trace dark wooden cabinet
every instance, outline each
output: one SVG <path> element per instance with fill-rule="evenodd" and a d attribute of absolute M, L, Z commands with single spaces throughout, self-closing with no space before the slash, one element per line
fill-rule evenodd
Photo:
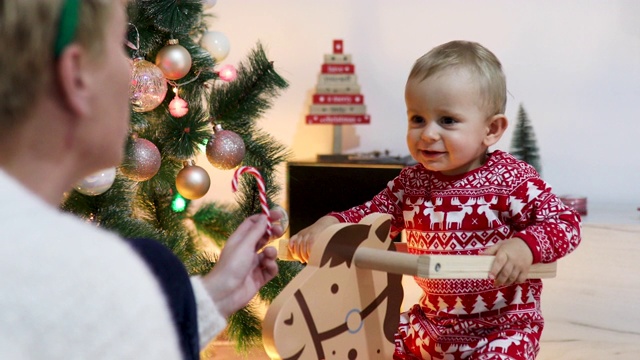
<path fill-rule="evenodd" d="M 363 204 L 385 188 L 388 182 L 397 176 L 405 164 L 385 164 L 381 163 L 371 164 L 349 163 L 299 162 L 289 162 L 287 166 L 287 188 L 288 208 L 290 220 L 290 236 L 313 223 L 319 218 L 332 211 L 342 211 L 357 205 Z"/>

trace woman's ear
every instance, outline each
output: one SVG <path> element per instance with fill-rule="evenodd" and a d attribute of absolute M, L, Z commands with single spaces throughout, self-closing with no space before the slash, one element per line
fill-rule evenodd
<path fill-rule="evenodd" d="M 492 146 L 499 141 L 508 126 L 508 120 L 504 114 L 498 114 L 493 116 L 487 120 L 486 134 L 484 140 L 484 145 L 488 147 Z"/>
<path fill-rule="evenodd" d="M 55 81 L 60 93 L 61 99 L 68 110 L 79 116 L 88 116 L 91 107 L 90 100 L 90 92 L 88 79 L 87 54 L 85 50 L 77 44 L 69 44 L 63 51 L 57 59 L 56 68 L 56 77 Z"/>

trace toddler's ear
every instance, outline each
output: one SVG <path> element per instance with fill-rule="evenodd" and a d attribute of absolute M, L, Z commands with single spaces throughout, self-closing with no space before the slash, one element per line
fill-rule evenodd
<path fill-rule="evenodd" d="M 486 125 L 486 134 L 484 140 L 484 145 L 488 147 L 493 145 L 498 142 L 504 133 L 508 125 L 508 120 L 504 114 L 497 114 L 488 119 Z"/>

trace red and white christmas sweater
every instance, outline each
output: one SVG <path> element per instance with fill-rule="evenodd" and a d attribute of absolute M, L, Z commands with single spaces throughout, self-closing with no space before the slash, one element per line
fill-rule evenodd
<path fill-rule="evenodd" d="M 438 172 L 429 171 L 419 164 L 406 168 L 369 202 L 342 212 L 330 214 L 342 222 L 357 222 L 374 211 L 393 215 L 391 236 L 394 237 L 405 228 L 409 252 L 419 254 L 477 255 L 487 248 L 503 240 L 518 237 L 527 243 L 533 254 L 533 263 L 553 262 L 574 250 L 580 242 L 580 216 L 572 209 L 563 204 L 551 191 L 551 187 L 543 181 L 533 167 L 507 153 L 498 150 L 491 153 L 483 166 L 467 173 L 456 176 L 445 176 Z M 542 284 L 540 280 L 532 279 L 524 283 L 495 288 L 491 279 L 464 279 L 442 280 L 415 278 L 424 293 L 420 303 L 422 309 L 428 317 L 484 317 L 506 312 L 540 312 L 539 300 Z"/>

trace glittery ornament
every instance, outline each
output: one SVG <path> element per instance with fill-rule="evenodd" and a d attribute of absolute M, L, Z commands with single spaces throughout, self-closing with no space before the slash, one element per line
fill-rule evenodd
<path fill-rule="evenodd" d="M 174 80 L 181 79 L 190 71 L 192 63 L 192 59 L 190 54 L 187 49 L 180 45 L 176 39 L 172 39 L 167 42 L 167 46 L 163 47 L 156 56 L 155 63 L 162 71 L 167 79 Z"/>
<path fill-rule="evenodd" d="M 74 189 L 82 194 L 92 196 L 96 196 L 102 194 L 111 188 L 114 182 L 116 177 L 116 168 L 114 167 L 112 168 L 104 169 L 94 173 L 86 177 L 77 183 L 74 187 Z"/>
<path fill-rule="evenodd" d="M 129 90 L 130 100 L 133 110 L 137 112 L 145 112 L 153 110 L 162 103 L 166 95 L 167 89 L 167 85 L 165 77 L 162 71 L 154 64 L 141 58 L 133 59 L 130 86 Z"/>
<path fill-rule="evenodd" d="M 170 103 L 169 106 L 169 110 L 172 116 L 176 117 L 177 118 L 181 117 L 187 114 L 189 109 L 188 108 L 188 104 L 184 99 L 180 98 L 177 92 L 177 90 L 173 90 L 176 94 L 174 98 Z"/>
<path fill-rule="evenodd" d="M 206 147 L 206 154 L 210 163 L 217 168 L 226 170 L 236 168 L 242 161 L 245 154 L 245 146 L 241 137 L 232 131 L 225 130 L 219 125 L 214 126 L 214 132 Z"/>
<path fill-rule="evenodd" d="M 189 161 L 181 171 L 177 174 L 176 181 L 176 187 L 178 191 L 184 198 L 192 200 L 198 199 L 204 196 L 210 188 L 210 178 L 207 172 L 202 168 Z"/>
<path fill-rule="evenodd" d="M 151 142 L 145 139 L 139 138 L 135 138 L 127 147 L 127 151 L 125 159 L 121 167 L 122 174 L 135 181 L 145 181 L 151 179 L 158 171 L 161 165 L 161 154 L 155 145 Z"/>
<path fill-rule="evenodd" d="M 220 67 L 218 73 L 219 78 L 224 81 L 229 82 L 234 81 L 237 77 L 237 71 L 233 65 L 231 64 L 225 64 Z"/>
<path fill-rule="evenodd" d="M 200 45 L 209 52 L 214 59 L 219 63 L 223 61 L 228 55 L 230 51 L 230 43 L 228 39 L 224 33 L 216 31 L 208 31 L 203 34 L 200 40 Z"/>

